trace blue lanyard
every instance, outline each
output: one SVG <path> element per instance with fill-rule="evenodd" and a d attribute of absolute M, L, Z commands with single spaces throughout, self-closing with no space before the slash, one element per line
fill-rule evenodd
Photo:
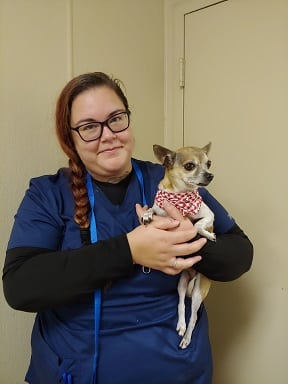
<path fill-rule="evenodd" d="M 93 383 L 96 384 L 97 380 L 97 364 L 99 356 L 99 333 L 101 317 L 101 306 L 102 298 L 100 289 L 97 289 L 94 294 L 94 341 L 95 345 L 94 354 L 93 379 Z M 94 193 L 92 180 L 91 175 L 87 172 L 86 179 L 86 185 L 91 209 L 90 218 L 90 235 L 92 243 L 96 243 L 98 240 L 96 219 L 94 210 L 95 202 L 95 197 Z M 142 204 L 146 206 L 147 202 L 145 195 L 143 175 L 137 163 L 132 158 L 132 166 L 136 174 L 141 190 L 142 200 Z"/>
<path fill-rule="evenodd" d="M 99 334 L 101 311 L 101 305 L 102 299 L 101 294 L 101 290 L 97 289 L 94 293 L 94 331 L 95 329 L 94 336 L 94 355 L 93 378 L 93 382 L 96 383 L 97 371 L 97 364 L 99 352 Z M 91 175 L 87 172 L 86 179 L 86 183 L 88 194 L 91 209 L 90 218 L 90 235 L 92 243 L 96 243 L 98 240 L 96 219 L 94 211 L 95 199 L 92 181 Z"/>
<path fill-rule="evenodd" d="M 142 203 L 143 205 L 147 205 L 147 200 L 146 200 L 144 184 L 143 176 L 142 172 L 139 167 L 135 160 L 133 158 L 132 160 L 132 166 L 135 172 L 141 189 L 142 199 Z"/>
<path fill-rule="evenodd" d="M 71 374 L 67 374 L 66 372 L 62 374 L 62 378 L 64 382 L 64 384 L 72 384 L 72 378 Z"/>

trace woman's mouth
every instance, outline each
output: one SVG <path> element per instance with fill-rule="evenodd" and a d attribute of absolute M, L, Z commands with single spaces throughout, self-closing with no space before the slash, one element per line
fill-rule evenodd
<path fill-rule="evenodd" d="M 106 153 L 108 154 L 117 152 L 121 147 L 122 146 L 118 146 L 114 147 L 103 149 L 102 150 L 98 152 L 98 155 L 102 153 Z"/>

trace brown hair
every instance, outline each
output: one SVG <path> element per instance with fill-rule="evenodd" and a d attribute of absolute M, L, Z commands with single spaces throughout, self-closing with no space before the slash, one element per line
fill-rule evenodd
<path fill-rule="evenodd" d="M 130 112 L 129 109 L 128 101 L 121 88 L 121 82 L 101 72 L 94 72 L 80 75 L 69 81 L 62 91 L 58 99 L 56 106 L 56 131 L 59 142 L 63 150 L 69 158 L 69 167 L 71 171 L 71 186 L 75 204 L 75 208 L 74 221 L 82 228 L 89 228 L 89 216 L 90 206 L 86 186 L 86 169 L 75 148 L 70 129 L 71 110 L 74 99 L 81 93 L 91 88 L 105 86 L 110 88 L 116 93 L 123 103 L 127 111 Z"/>

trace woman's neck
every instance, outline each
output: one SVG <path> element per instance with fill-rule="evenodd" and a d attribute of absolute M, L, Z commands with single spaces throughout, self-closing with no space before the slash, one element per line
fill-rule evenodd
<path fill-rule="evenodd" d="M 87 170 L 90 174 L 93 180 L 105 183 L 117 184 L 121 182 L 123 180 L 131 173 L 132 169 L 132 165 L 130 162 L 130 164 L 124 167 L 115 174 L 112 173 L 112 171 L 110 175 L 107 171 L 106 175 L 105 173 L 102 174 L 98 172 L 92 172 L 95 170 L 91 169 L 87 169 Z"/>
<path fill-rule="evenodd" d="M 122 178 L 116 183 L 106 182 L 95 180 L 93 180 L 94 182 L 102 191 L 111 202 L 115 205 L 121 205 L 125 197 L 128 186 L 130 182 L 132 176 L 132 172 L 128 173 L 127 173 L 126 177 Z"/>
<path fill-rule="evenodd" d="M 110 176 L 106 178 L 104 178 L 100 180 L 96 179 L 96 181 L 104 182 L 106 183 L 117 184 L 119 183 L 127 177 L 131 172 L 131 170 L 127 171 L 122 175 L 120 176 Z"/>

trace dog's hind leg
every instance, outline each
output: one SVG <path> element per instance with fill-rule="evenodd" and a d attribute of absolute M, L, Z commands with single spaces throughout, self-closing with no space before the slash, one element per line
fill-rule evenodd
<path fill-rule="evenodd" d="M 176 329 L 179 335 L 182 336 L 184 335 L 186 330 L 185 311 L 185 298 L 187 294 L 188 290 L 188 284 L 190 288 L 194 283 L 195 273 L 195 271 L 191 269 L 192 270 L 184 270 L 181 274 L 178 284 L 178 293 L 179 297 L 178 308 L 178 321 Z M 192 276 L 192 281 L 191 279 Z"/>
<path fill-rule="evenodd" d="M 178 321 L 176 329 L 179 335 L 182 336 L 184 335 L 186 330 L 185 311 L 185 299 L 189 281 L 189 275 L 186 269 L 181 274 L 178 284 L 178 293 L 179 297 L 178 308 Z"/>
<path fill-rule="evenodd" d="M 191 295 L 191 316 L 188 325 L 187 329 L 181 341 L 179 346 L 183 349 L 187 348 L 191 341 L 192 333 L 194 329 L 197 319 L 197 313 L 202 302 L 203 301 L 200 288 L 200 283 L 201 275 L 197 273 L 193 280 L 194 280 L 192 289 L 190 286 L 192 282 L 192 280 L 189 284 L 189 290 L 192 290 Z"/>

